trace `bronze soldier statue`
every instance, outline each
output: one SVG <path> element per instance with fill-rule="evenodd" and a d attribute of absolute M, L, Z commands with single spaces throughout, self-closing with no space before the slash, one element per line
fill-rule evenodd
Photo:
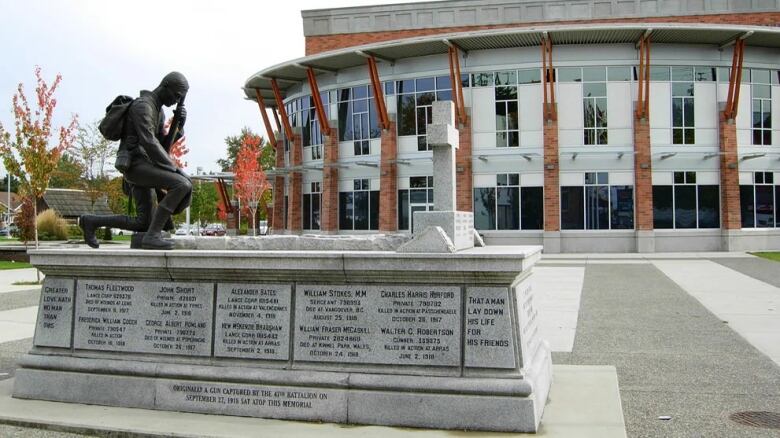
<path fill-rule="evenodd" d="M 187 117 L 183 102 L 189 87 L 186 77 L 178 72 L 172 72 L 165 76 L 159 86 L 152 91 L 141 90 L 140 96 L 131 103 L 126 113 L 122 137 L 120 141 L 119 150 L 129 152 L 131 158 L 129 166 L 123 175 L 137 206 L 137 213 L 135 217 L 123 215 L 84 215 L 79 218 L 79 224 L 84 233 L 86 244 L 96 249 L 99 245 L 95 235 L 95 229 L 102 227 L 118 228 L 138 232 L 146 232 L 141 242 L 142 249 L 173 249 L 173 241 L 163 238 L 162 231 L 171 216 L 184 210 L 190 203 L 192 186 L 190 178 L 173 162 L 166 149 L 183 134 L 182 128 Z M 166 139 L 164 132 L 164 114 L 161 106 L 169 107 L 177 103 L 178 131 L 173 133 L 173 138 Z M 164 195 L 155 209 L 154 198 L 156 190 L 165 190 Z"/>

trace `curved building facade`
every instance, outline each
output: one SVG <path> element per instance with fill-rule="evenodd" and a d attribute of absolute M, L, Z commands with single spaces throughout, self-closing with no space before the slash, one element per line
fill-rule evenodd
<path fill-rule="evenodd" d="M 245 81 L 246 97 L 258 101 L 267 131 L 277 147 L 272 224 L 275 233 L 345 233 L 408 232 L 413 228 L 413 212 L 433 209 L 433 160 L 425 135 L 435 100 L 452 100 L 456 109 L 460 142 L 456 155 L 457 210 L 474 212 L 475 226 L 488 244 L 544 244 L 547 252 L 631 252 L 765 249 L 780 248 L 780 28 L 780 0 L 622 1 L 477 1 L 467 0 L 308 11 L 303 12 L 307 56 L 264 69 Z"/>

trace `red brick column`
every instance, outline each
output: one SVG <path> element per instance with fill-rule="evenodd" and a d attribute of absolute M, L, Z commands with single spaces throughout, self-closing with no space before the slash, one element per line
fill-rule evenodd
<path fill-rule="evenodd" d="M 339 138 L 337 128 L 331 126 L 331 136 L 324 136 L 323 157 L 323 171 L 322 192 L 321 215 L 321 231 L 328 233 L 333 233 L 338 231 L 338 215 L 339 171 L 338 167 L 332 166 L 338 163 L 339 157 Z"/>
<path fill-rule="evenodd" d="M 558 125 L 557 121 L 545 121 L 543 134 L 544 138 L 544 231 L 550 231 L 555 232 L 560 231 L 560 200 L 559 177 L 559 157 L 558 134 Z"/>
<path fill-rule="evenodd" d="M 289 173 L 290 187 L 289 185 L 288 196 L 287 229 L 295 233 L 301 232 L 302 228 L 302 174 L 301 170 Z M 300 134 L 295 134 L 291 142 L 290 155 L 291 166 L 298 166 L 302 165 L 302 140 Z"/>
<path fill-rule="evenodd" d="M 736 126 L 734 119 L 726 119 L 721 111 L 719 124 L 720 158 L 721 222 L 722 229 L 727 230 L 741 229 L 741 220 L 738 161 Z"/>
<path fill-rule="evenodd" d="M 389 129 L 382 131 L 381 138 L 380 175 L 380 182 L 379 231 L 384 232 L 394 232 L 398 230 L 397 220 L 398 196 L 398 173 L 396 160 L 397 158 L 397 137 L 396 124 L 392 121 Z"/>
<path fill-rule="evenodd" d="M 643 119 L 635 118 L 634 123 L 634 167 L 635 181 L 634 185 L 635 211 L 636 216 L 635 221 L 636 230 L 643 231 L 649 231 L 654 229 L 653 218 L 652 177 L 651 147 L 650 142 L 649 120 L 646 118 Z"/>
<path fill-rule="evenodd" d="M 273 204 L 271 220 L 271 225 L 274 234 L 283 234 L 286 225 L 284 222 L 284 207 L 285 185 L 285 176 L 275 176 L 274 179 Z M 284 151 L 284 142 L 281 138 L 277 140 L 275 156 L 276 161 L 275 165 L 277 169 L 285 168 Z"/>
<path fill-rule="evenodd" d="M 471 119 L 467 115 L 465 123 L 459 126 L 459 147 L 456 151 L 456 210 L 463 211 L 469 212 L 473 211 L 473 177 L 472 152 Z"/>

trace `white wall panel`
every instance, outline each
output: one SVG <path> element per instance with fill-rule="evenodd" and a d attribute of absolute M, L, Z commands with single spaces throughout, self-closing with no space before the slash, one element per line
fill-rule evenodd
<path fill-rule="evenodd" d="M 772 146 L 780 146 L 780 86 L 773 86 L 771 91 L 772 93 L 772 106 L 771 104 L 772 112 L 772 125 L 773 129 L 772 138 Z M 780 181 L 776 176 L 774 181 Z"/>
<path fill-rule="evenodd" d="M 607 84 L 608 112 L 608 126 L 610 129 L 615 128 L 630 128 L 632 125 L 632 99 L 630 82 L 613 82 Z"/>
<path fill-rule="evenodd" d="M 633 132 L 631 128 L 623 129 L 616 129 L 608 128 L 608 146 L 617 146 L 619 147 L 624 146 L 633 147 Z"/>
<path fill-rule="evenodd" d="M 544 174 L 541 172 L 536 172 L 532 173 L 525 173 L 520 175 L 520 182 L 521 186 L 526 187 L 537 187 L 544 186 Z"/>
<path fill-rule="evenodd" d="M 561 172 L 559 178 L 560 186 L 580 186 L 584 184 L 584 172 Z"/>
<path fill-rule="evenodd" d="M 650 129 L 671 128 L 671 91 L 670 84 L 665 82 L 650 82 L 650 100 L 649 104 L 650 120 Z"/>
<path fill-rule="evenodd" d="M 371 139 L 369 142 L 369 150 L 371 155 L 379 155 L 381 151 L 381 138 L 377 138 L 375 139 Z M 354 152 L 354 148 L 353 146 L 353 150 Z"/>
<path fill-rule="evenodd" d="M 496 174 L 475 174 L 473 177 L 473 187 L 496 187 Z"/>
<path fill-rule="evenodd" d="M 398 154 L 401 155 L 413 153 L 417 153 L 418 149 L 417 136 L 397 136 L 397 142 Z M 354 148 L 352 152 L 354 154 Z"/>
<path fill-rule="evenodd" d="M 582 83 L 559 83 L 556 98 L 558 102 L 558 121 L 559 129 L 563 130 L 574 129 L 582 130 L 583 126 L 583 114 L 582 87 Z M 580 138 L 580 144 L 582 143 Z"/>
<path fill-rule="evenodd" d="M 673 173 L 666 171 L 652 171 L 652 185 L 673 185 Z"/>
<path fill-rule="evenodd" d="M 737 137 L 737 142 L 738 146 L 750 146 L 752 143 L 752 115 L 751 88 L 749 84 L 742 84 L 740 88 L 740 94 L 736 121 Z"/>
<path fill-rule="evenodd" d="M 370 189 L 373 190 L 380 190 L 380 179 L 378 178 L 372 178 L 370 181 Z"/>
<path fill-rule="evenodd" d="M 521 127 L 520 134 L 520 146 L 524 148 L 527 147 L 543 147 L 543 141 L 544 143 L 543 135 L 543 131 L 523 131 Z"/>
<path fill-rule="evenodd" d="M 694 110 L 695 124 L 696 128 L 717 128 L 718 121 L 716 95 L 717 91 L 715 82 L 696 82 L 694 85 Z M 697 144 L 698 143 L 698 131 L 697 133 Z"/>
<path fill-rule="evenodd" d="M 609 172 L 609 184 L 614 185 L 634 185 L 634 177 L 633 172 Z"/>
<path fill-rule="evenodd" d="M 661 129 L 650 129 L 650 138 L 652 146 L 661 145 L 667 145 L 671 144 L 671 128 L 663 128 Z"/>
<path fill-rule="evenodd" d="M 351 141 L 347 141 L 345 142 L 339 142 L 339 158 L 354 157 L 354 143 Z M 324 149 L 323 151 L 323 157 L 324 155 Z"/>
<path fill-rule="evenodd" d="M 409 177 L 400 177 L 397 179 L 398 183 L 398 189 L 409 189 L 410 187 L 410 182 Z"/>
<path fill-rule="evenodd" d="M 542 102 L 543 104 L 542 88 L 540 84 L 534 84 L 532 85 L 522 85 L 518 86 L 519 113 L 519 124 L 521 133 L 531 131 L 543 131 L 543 125 Z"/>
<path fill-rule="evenodd" d="M 496 149 L 496 137 L 495 132 L 486 133 L 473 133 L 473 142 L 472 149 L 475 151 L 480 150 L 491 149 Z"/>
<path fill-rule="evenodd" d="M 475 88 L 472 90 L 473 94 L 472 115 L 472 128 L 473 132 L 495 132 L 495 94 L 493 86 L 485 88 Z"/>
<path fill-rule="evenodd" d="M 720 185 L 720 179 L 719 172 L 707 171 L 697 171 L 696 176 L 696 180 L 697 184 L 716 185 Z"/>
<path fill-rule="evenodd" d="M 739 172 L 739 184 L 742 185 L 752 185 L 753 183 L 753 173 L 751 172 Z"/>
<path fill-rule="evenodd" d="M 583 133 L 583 128 L 575 129 L 562 129 L 559 124 L 558 141 L 559 139 L 559 147 L 569 147 L 578 146 L 582 147 L 584 142 Z"/>
<path fill-rule="evenodd" d="M 698 146 L 713 146 L 717 147 L 719 144 L 718 131 L 716 128 L 708 129 L 701 129 L 697 128 L 696 133 L 695 144 Z"/>

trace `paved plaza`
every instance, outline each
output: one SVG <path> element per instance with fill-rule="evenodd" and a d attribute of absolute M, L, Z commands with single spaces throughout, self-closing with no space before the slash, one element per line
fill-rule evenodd
<path fill-rule="evenodd" d="M 538 294 L 540 329 L 552 347 L 555 379 L 540 436 L 698 437 L 777 437 L 779 431 L 739 425 L 728 419 L 730 414 L 742 411 L 780 411 L 780 264 L 741 253 L 701 253 L 697 254 L 547 255 L 535 268 L 534 285 Z M 13 282 L 35 277 L 34 270 L 0 271 L 0 424 L 0 436 L 25 437 L 74 436 L 68 432 L 95 433 L 100 430 L 135 431 L 163 436 L 176 432 L 188 435 L 219 436 L 451 436 L 451 432 L 368 426 L 350 426 L 160 412 L 27 401 L 24 410 L 49 410 L 49 430 L 32 429 L 24 420 L 8 425 L 9 412 L 21 406 L 8 397 L 17 359 L 30 348 L 39 290 L 9 285 Z M 504 435 L 460 432 L 465 436 Z M 83 415 L 82 423 L 73 420 Z"/>

